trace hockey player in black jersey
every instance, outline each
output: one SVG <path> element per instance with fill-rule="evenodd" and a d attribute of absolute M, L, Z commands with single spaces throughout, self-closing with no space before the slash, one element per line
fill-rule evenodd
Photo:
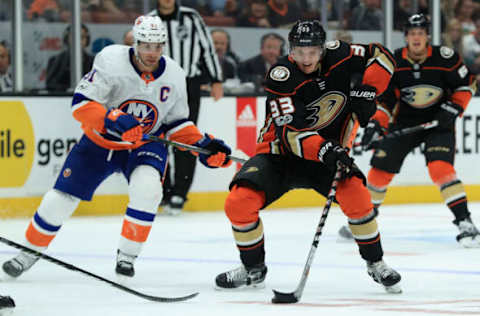
<path fill-rule="evenodd" d="M 364 149 L 375 148 L 368 177 L 368 188 L 371 194 L 373 204 L 377 206 L 383 202 L 389 184 L 399 171 L 408 153 L 421 144 L 425 145 L 424 153 L 430 177 L 438 187 L 445 202 L 454 215 L 454 224 L 460 229 L 456 239 L 464 247 L 480 247 L 480 233 L 472 222 L 467 205 L 467 198 L 462 183 L 458 178 L 454 167 L 455 145 L 455 121 L 465 110 L 476 89 L 474 79 L 458 54 L 448 47 L 429 45 L 429 20 L 421 14 L 415 14 L 409 18 L 405 28 L 406 47 L 396 50 L 394 54 L 396 68 L 387 91 L 378 99 L 379 104 L 377 112 L 368 124 L 361 142 Z M 376 141 L 384 130 L 392 131 L 433 121 L 438 120 L 438 127 L 413 134 Z"/>
<path fill-rule="evenodd" d="M 375 281 L 383 285 L 388 292 L 400 293 L 400 275 L 383 261 L 383 252 L 370 195 L 365 185 L 365 178 L 348 154 L 359 125 L 365 126 L 376 110 L 375 97 L 386 89 L 394 68 L 394 62 L 389 52 L 379 44 L 361 45 L 352 45 L 339 41 L 325 43 L 325 31 L 318 20 L 298 21 L 289 32 L 290 54 L 279 59 L 267 72 L 265 88 L 267 92 L 265 123 L 257 142 L 256 155 L 246 162 L 230 184 L 230 192 L 225 203 L 225 212 L 230 221 L 242 263 L 240 267 L 218 275 L 215 281 L 217 289 L 233 289 L 247 287 L 263 287 L 266 273 L 263 225 L 258 212 L 267 206 L 291 189 L 300 188 L 312 188 L 325 197 L 329 191 L 336 168 L 340 164 L 345 171 L 337 189 L 336 200 L 347 217 L 354 232 L 361 256 L 367 262 L 367 272 Z M 364 74 L 362 84 L 350 89 L 351 74 L 359 72 Z"/>

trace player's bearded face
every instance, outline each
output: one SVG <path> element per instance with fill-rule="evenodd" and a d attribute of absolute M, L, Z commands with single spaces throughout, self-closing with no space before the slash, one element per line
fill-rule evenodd
<path fill-rule="evenodd" d="M 302 72 L 308 74 L 313 72 L 317 70 L 320 61 L 323 54 L 323 48 L 320 46 L 307 46 L 303 47 L 299 46 L 295 46 L 291 51 L 291 55 L 293 59 Z"/>
<path fill-rule="evenodd" d="M 164 43 L 155 43 L 139 42 L 137 48 L 139 56 L 139 57 L 143 63 L 147 66 L 153 66 L 157 64 L 163 52 Z"/>
<path fill-rule="evenodd" d="M 414 28 L 409 30 L 406 36 L 406 40 L 408 49 L 410 54 L 419 56 L 420 55 L 426 54 L 427 50 L 428 42 L 428 35 L 426 30 L 422 28 Z"/>

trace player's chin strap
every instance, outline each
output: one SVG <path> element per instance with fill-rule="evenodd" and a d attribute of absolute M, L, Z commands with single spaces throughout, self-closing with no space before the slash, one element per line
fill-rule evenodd
<path fill-rule="evenodd" d="M 147 141 L 151 141 L 160 142 L 165 144 L 174 146 L 182 149 L 186 149 L 192 151 L 203 154 L 208 154 L 212 153 L 209 150 L 196 146 L 182 143 L 151 135 L 144 135 L 143 140 Z M 228 158 L 235 162 L 240 163 L 242 164 L 246 162 L 249 158 L 246 154 L 240 151 L 236 151 L 240 154 L 244 155 L 246 157 L 242 158 L 228 155 Z"/>
<path fill-rule="evenodd" d="M 380 142 L 385 139 L 390 139 L 410 134 L 421 131 L 430 129 L 438 126 L 439 124 L 438 120 L 433 120 L 433 121 L 421 124 L 414 126 L 392 131 L 385 135 L 373 140 L 372 142 Z M 361 142 L 357 142 L 353 144 L 353 147 L 357 147 L 361 146 Z"/>

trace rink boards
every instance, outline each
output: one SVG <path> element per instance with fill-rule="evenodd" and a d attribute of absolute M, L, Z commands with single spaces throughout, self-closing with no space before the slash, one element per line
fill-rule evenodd
<path fill-rule="evenodd" d="M 42 195 L 52 186 L 68 152 L 82 134 L 79 123 L 72 118 L 70 110 L 71 97 L 0 97 L 0 217 L 30 216 L 39 204 Z M 253 154 L 256 136 L 263 124 L 265 98 L 261 97 L 242 98 L 226 97 L 217 102 L 210 98 L 203 98 L 199 122 L 200 129 L 223 139 L 232 146 L 249 155 Z M 455 164 L 458 176 L 465 184 L 469 200 L 480 201 L 480 169 L 476 165 L 479 161 L 480 127 L 480 101 L 476 97 L 470 104 L 464 116 L 457 121 L 457 152 Z M 417 150 L 408 156 L 400 174 L 394 179 L 387 195 L 385 203 L 405 203 L 440 202 L 441 198 L 437 188 L 432 185 L 425 164 L 424 156 Z M 229 182 L 239 166 L 232 166 L 226 169 L 208 169 L 199 164 L 185 209 L 190 211 L 213 210 L 222 210 Z M 123 213 L 127 202 L 127 183 L 120 174 L 115 174 L 105 181 L 98 189 L 92 202 L 81 203 L 76 214 L 98 215 Z M 322 205 L 323 199 L 310 190 L 297 190 L 289 193 L 274 204 L 270 208 L 303 207 Z M 367 172 L 371 154 L 354 151 L 353 156 L 363 171 Z M 237 156 L 243 155 L 236 151 Z"/>

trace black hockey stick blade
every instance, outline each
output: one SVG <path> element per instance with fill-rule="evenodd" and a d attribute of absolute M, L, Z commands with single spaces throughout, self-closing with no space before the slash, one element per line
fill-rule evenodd
<path fill-rule="evenodd" d="M 288 293 L 284 293 L 276 291 L 277 290 L 272 290 L 274 294 L 274 296 L 271 301 L 272 303 L 277 304 L 290 304 L 297 303 L 299 300 L 297 296 L 296 297 L 295 292 Z"/>
<path fill-rule="evenodd" d="M 154 296 L 142 293 L 122 285 L 85 270 L 68 263 L 55 258 L 22 245 L 8 239 L 0 236 L 0 242 L 33 255 L 37 257 L 63 267 L 70 270 L 79 272 L 85 275 L 87 275 L 93 278 L 107 283 L 116 288 L 147 300 L 157 302 L 179 302 L 188 300 L 198 295 L 199 293 L 194 293 L 189 295 L 178 297 L 164 297 Z"/>

